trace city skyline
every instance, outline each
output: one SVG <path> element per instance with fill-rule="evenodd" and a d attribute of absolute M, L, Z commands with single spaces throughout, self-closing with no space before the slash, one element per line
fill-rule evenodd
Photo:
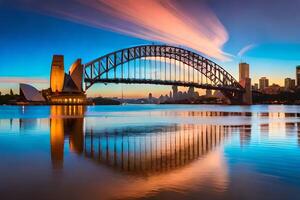
<path fill-rule="evenodd" d="M 196 38 L 201 38 L 209 48 L 205 49 L 192 43 L 183 43 L 187 48 L 191 48 L 207 56 L 230 72 L 238 81 L 238 64 L 242 61 L 250 64 L 252 84 L 257 83 L 260 78 L 265 76 L 269 79 L 270 85 L 274 83 L 284 86 L 284 78 L 290 78 L 295 79 L 295 68 L 300 62 L 300 49 L 299 40 L 296 36 L 299 32 L 295 27 L 300 24 L 300 20 L 289 17 L 296 12 L 294 8 L 283 1 L 278 1 L 276 6 L 267 1 L 262 3 L 257 1 L 252 2 L 260 7 L 255 9 L 250 6 L 248 1 L 242 3 L 232 0 L 232 8 L 216 1 L 204 2 L 188 1 L 184 6 L 176 1 L 166 1 L 167 4 L 175 7 L 179 13 L 191 19 L 198 25 L 195 30 L 188 28 L 185 33 L 196 34 Z M 26 7 L 18 0 L 8 2 L 0 1 L 3 18 L 0 22 L 2 27 L 9 27 L 1 32 L 1 42 L 6 47 L 1 49 L 0 82 L 0 90 L 4 93 L 11 89 L 18 92 L 18 85 L 14 82 L 31 82 L 40 89 L 50 85 L 49 74 L 52 54 L 65 54 L 66 65 L 71 65 L 78 57 L 82 58 L 83 63 L 87 62 L 106 53 L 127 47 L 140 44 L 176 42 L 180 42 L 184 33 L 175 36 L 179 40 L 173 41 L 167 36 L 160 40 L 153 38 L 143 38 L 139 35 L 133 35 L 129 33 L 124 34 L 124 26 L 119 32 L 121 22 L 124 22 L 123 15 L 113 16 L 108 12 L 98 20 L 114 19 L 112 27 L 108 28 L 103 24 L 96 20 L 97 24 L 83 23 L 83 19 L 77 20 L 66 18 L 55 13 L 51 10 L 46 11 L 38 5 L 36 1 L 31 1 L 36 7 L 29 9 L 30 3 Z M 154 96 L 169 91 L 170 86 L 159 86 L 145 85 L 142 90 L 139 85 L 117 85 L 111 84 L 106 86 L 101 85 L 93 86 L 87 95 L 121 96 L 122 86 L 126 91 L 125 95 L 132 97 L 146 96 L 151 91 Z M 280 17 L 288 20 L 282 20 L 285 24 L 278 22 L 272 27 L 263 27 L 279 18 L 273 13 L 280 8 L 289 8 L 290 12 Z M 202 22 L 192 9 L 188 14 L 186 10 L 194 6 L 206 12 L 208 17 Z M 142 20 L 143 24 L 135 24 L 138 29 L 144 28 L 153 29 L 157 25 L 158 31 L 162 28 L 160 24 L 145 24 L 145 20 L 134 15 L 137 19 Z M 161 6 L 157 1 L 150 1 L 155 5 L 153 13 L 172 14 L 172 9 L 160 10 Z M 239 20 L 233 20 L 233 16 L 225 14 L 230 12 L 241 15 Z M 250 18 L 253 13 L 262 18 L 259 23 L 254 24 L 257 20 Z M 76 6 L 72 0 L 63 2 L 63 6 L 70 5 Z M 264 16 L 262 11 L 265 7 L 272 12 Z M 80 12 L 94 11 L 89 5 Z M 45 3 L 50 9 L 58 2 L 53 0 L 53 4 Z M 122 1 L 113 1 L 122 10 Z M 216 41 L 210 43 L 206 38 L 213 37 Z M 173 20 L 179 20 L 177 15 L 171 15 Z M 132 18 L 123 24 L 132 24 Z M 300 4 L 300 1 L 293 1 L 293 5 Z M 139 9 L 139 5 L 133 4 L 134 9 Z M 109 1 L 100 1 L 105 4 L 109 4 Z M 202 27 L 210 27 L 207 31 Z M 245 8 L 243 13 L 240 8 Z M 174 23 L 168 26 L 173 27 Z"/>

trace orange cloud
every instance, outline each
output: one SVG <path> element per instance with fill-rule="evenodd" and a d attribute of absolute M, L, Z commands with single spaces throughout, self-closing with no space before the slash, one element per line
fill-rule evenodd
<path fill-rule="evenodd" d="M 38 11 L 80 23 L 96 27 L 108 29 L 117 32 L 148 40 L 159 41 L 165 43 L 184 46 L 193 49 L 210 57 L 222 60 L 228 60 L 231 56 L 222 51 L 222 47 L 228 39 L 227 31 L 213 12 L 201 2 L 188 1 L 160 0 L 70 0 L 62 2 L 58 1 L 44 2 L 33 0 L 31 5 L 27 5 Z M 186 9 L 189 4 L 190 8 Z"/>

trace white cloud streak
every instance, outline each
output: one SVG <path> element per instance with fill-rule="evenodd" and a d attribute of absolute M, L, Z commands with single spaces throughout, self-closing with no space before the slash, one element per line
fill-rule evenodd
<path fill-rule="evenodd" d="M 237 55 L 239 56 L 237 57 L 241 57 L 244 56 L 247 52 L 251 50 L 257 46 L 256 44 L 250 44 L 244 47 L 239 51 Z"/>

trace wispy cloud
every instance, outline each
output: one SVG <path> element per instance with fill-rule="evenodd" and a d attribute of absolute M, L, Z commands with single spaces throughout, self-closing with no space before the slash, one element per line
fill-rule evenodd
<path fill-rule="evenodd" d="M 247 52 L 251 50 L 257 46 L 256 44 L 250 44 L 244 47 L 239 51 L 237 55 L 239 56 L 237 57 L 241 57 L 244 56 Z"/>
<path fill-rule="evenodd" d="M 148 40 L 159 41 L 165 43 L 184 46 L 195 50 L 213 58 L 224 60 L 229 60 L 231 56 L 221 50 L 223 46 L 228 39 L 228 35 L 225 28 L 216 16 L 204 3 L 204 1 L 196 1 L 156 0 L 71 0 L 61 1 L 55 0 L 48 2 L 37 0 L 32 0 L 30 5 L 27 1 L 27 6 L 40 12 L 76 22 L 88 25 L 95 27 L 108 29 L 117 32 Z"/>
<path fill-rule="evenodd" d="M 19 83 L 36 84 L 48 84 L 50 80 L 41 78 L 27 77 L 0 77 L 0 84 L 7 83 Z"/>

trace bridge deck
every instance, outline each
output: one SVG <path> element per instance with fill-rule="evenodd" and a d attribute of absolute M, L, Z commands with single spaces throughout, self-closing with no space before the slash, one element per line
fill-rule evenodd
<path fill-rule="evenodd" d="M 148 84 L 163 85 L 167 85 L 174 86 L 172 85 L 187 87 L 193 86 L 192 87 L 204 89 L 221 90 L 233 91 L 244 92 L 244 90 L 240 88 L 238 88 L 231 86 L 225 86 L 223 85 L 215 86 L 208 84 L 203 84 L 187 82 L 179 81 L 161 80 L 143 79 L 139 79 L 129 78 L 131 79 L 125 78 L 118 78 L 98 79 L 87 79 L 87 77 L 84 81 L 91 84 L 98 83 L 114 83 L 119 84 L 117 83 L 132 84 Z"/>

